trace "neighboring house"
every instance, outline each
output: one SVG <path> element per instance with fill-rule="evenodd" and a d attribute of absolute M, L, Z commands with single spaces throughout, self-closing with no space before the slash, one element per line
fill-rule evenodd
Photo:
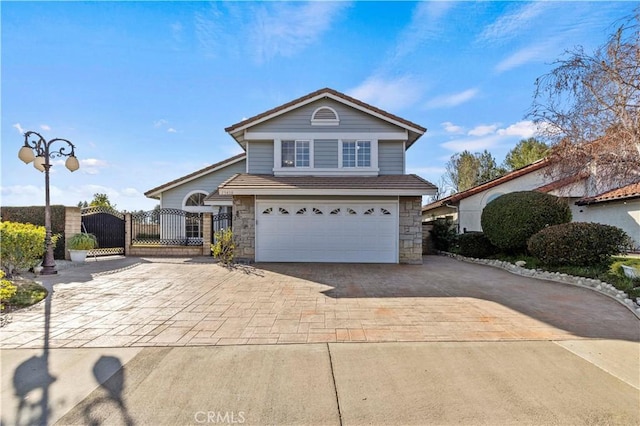
<path fill-rule="evenodd" d="M 594 222 L 612 225 L 622 228 L 634 241 L 636 248 L 640 248 L 640 183 L 632 184 L 588 198 L 588 185 L 590 177 L 587 173 L 559 180 L 553 181 L 545 174 L 546 160 L 540 160 L 534 163 L 506 174 L 498 178 L 423 206 L 422 211 L 423 221 L 427 222 L 456 212 L 458 232 L 482 231 L 481 222 L 481 215 L 484 208 L 488 203 L 503 194 L 518 191 L 539 191 L 566 198 L 572 211 L 573 222 Z"/>
<path fill-rule="evenodd" d="M 196 211 L 233 212 L 233 229 L 238 257 L 261 262 L 323 262 L 422 263 L 421 196 L 435 194 L 435 186 L 415 175 L 406 174 L 405 152 L 427 131 L 423 127 L 329 88 L 322 89 L 240 122 L 225 129 L 246 152 L 148 191 L 145 196 L 160 199 L 162 209 L 170 207 Z"/>

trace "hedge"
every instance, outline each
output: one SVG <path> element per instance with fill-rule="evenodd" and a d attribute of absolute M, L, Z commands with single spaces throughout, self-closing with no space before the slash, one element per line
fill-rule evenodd
<path fill-rule="evenodd" d="M 602 264 L 610 260 L 611 256 L 625 252 L 631 245 L 631 240 L 623 230 L 614 226 L 595 223 L 576 222 L 551 226 L 542 230 L 531 237 L 528 242 L 528 248 L 531 254 L 546 264 L 551 265 L 564 264 L 582 266 L 597 264 Z"/>
<path fill-rule="evenodd" d="M 558 224 L 570 222 L 572 217 L 570 209 L 566 201 L 562 199 L 549 194 L 532 191 L 521 191 L 506 194 L 499 197 L 487 204 L 481 215 L 481 225 L 484 233 L 494 246 L 507 252 L 523 252 L 527 247 L 527 241 L 534 234 L 546 227 Z"/>
<path fill-rule="evenodd" d="M 491 243 L 484 233 L 480 232 L 468 232 L 458 236 L 458 246 L 459 254 L 467 257 L 480 258 L 485 258 L 494 254 L 499 250 Z"/>
<path fill-rule="evenodd" d="M 25 223 L 41 226 L 45 226 L 45 210 L 44 206 L 32 206 L 28 207 L 4 207 L 0 208 L 0 216 L 2 221 Z M 65 259 L 65 242 L 64 238 L 65 226 L 65 206 L 61 205 L 53 205 L 51 208 L 51 228 L 52 234 L 59 234 L 57 243 L 54 249 L 54 257 L 57 259 Z"/>

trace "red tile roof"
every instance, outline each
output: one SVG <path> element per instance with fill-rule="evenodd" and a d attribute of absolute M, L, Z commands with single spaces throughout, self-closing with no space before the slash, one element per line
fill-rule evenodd
<path fill-rule="evenodd" d="M 517 178 L 540 169 L 547 165 L 547 161 L 543 159 L 510 172 L 502 176 L 489 181 L 471 188 L 464 191 L 453 194 L 445 198 L 438 200 L 422 207 L 423 212 L 442 206 L 446 204 L 455 203 L 463 199 Z"/>
<path fill-rule="evenodd" d="M 636 182 L 619 188 L 602 193 L 592 197 L 586 197 L 575 203 L 578 205 L 586 205 L 607 202 L 625 199 L 640 198 L 640 182 Z"/>

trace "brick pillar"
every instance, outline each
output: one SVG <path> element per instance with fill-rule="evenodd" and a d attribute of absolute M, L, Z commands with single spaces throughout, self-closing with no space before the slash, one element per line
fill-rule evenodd
<path fill-rule="evenodd" d="M 124 252 L 125 256 L 126 256 L 130 254 L 132 240 L 131 229 L 131 213 L 125 213 L 125 243 Z"/>
<path fill-rule="evenodd" d="M 399 262 L 410 264 L 422 264 L 422 236 L 421 197 L 399 197 Z"/>
<path fill-rule="evenodd" d="M 238 260 L 251 261 L 255 261 L 255 196 L 233 196 L 233 220 L 232 227 L 236 248 L 236 257 Z"/>
<path fill-rule="evenodd" d="M 207 256 L 211 255 L 212 230 L 212 213 L 203 213 L 203 223 L 202 221 L 203 231 L 202 229 L 203 240 L 202 255 Z"/>
<path fill-rule="evenodd" d="M 64 233 L 65 241 L 65 259 L 69 260 L 70 258 L 67 245 L 67 241 L 74 235 L 81 232 L 81 212 L 80 208 L 76 207 L 65 207 L 65 229 Z"/>

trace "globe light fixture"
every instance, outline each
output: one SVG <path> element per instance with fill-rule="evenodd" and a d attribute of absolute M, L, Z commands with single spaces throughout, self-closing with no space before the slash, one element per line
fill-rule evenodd
<path fill-rule="evenodd" d="M 58 157 L 67 157 L 65 167 L 72 172 L 79 169 L 79 162 L 75 154 L 75 146 L 69 141 L 65 139 L 57 138 L 46 141 L 43 136 L 33 131 L 29 131 L 24 134 L 24 144 L 19 151 L 18 158 L 26 164 L 33 162 L 34 167 L 45 174 L 45 244 L 46 248 L 42 264 L 41 275 L 48 275 L 57 274 L 56 265 L 54 260 L 51 227 L 50 193 L 49 172 L 51 166 L 50 159 Z M 55 151 L 51 150 L 51 146 L 56 143 L 63 145 Z"/>

